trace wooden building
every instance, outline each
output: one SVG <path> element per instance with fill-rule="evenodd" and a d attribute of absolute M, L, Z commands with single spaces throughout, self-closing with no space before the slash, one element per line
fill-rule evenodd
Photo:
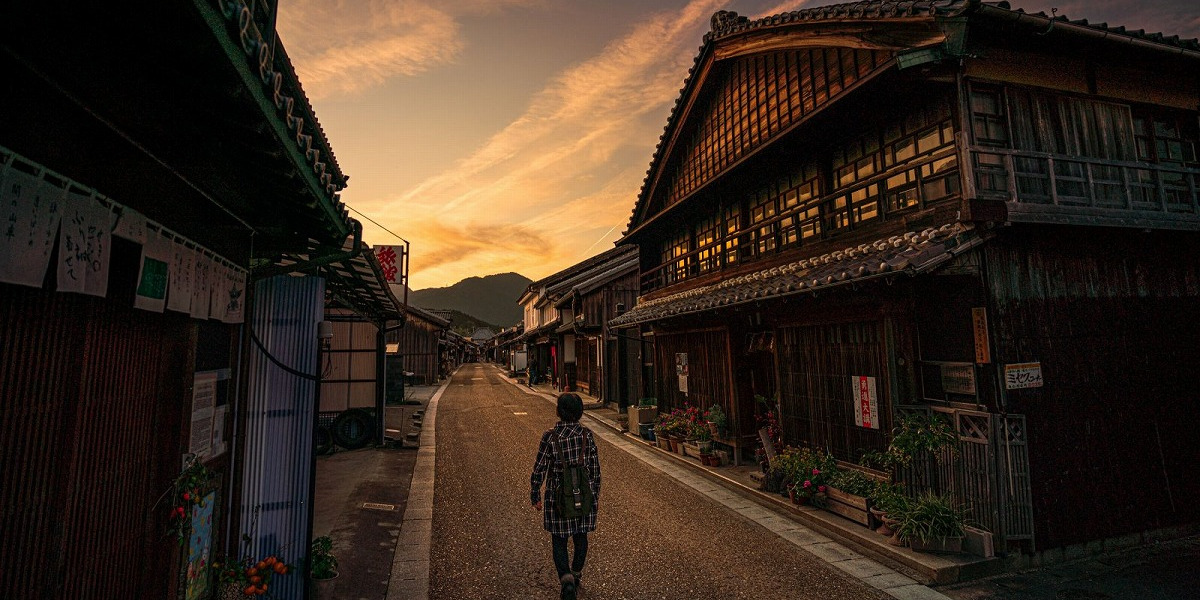
<path fill-rule="evenodd" d="M 615 305 L 623 301 L 631 301 L 635 295 L 628 282 L 622 283 L 621 278 L 630 276 L 630 270 L 636 270 L 636 248 L 627 246 L 613 248 L 530 284 L 518 302 L 523 308 L 524 318 L 522 339 L 525 343 L 529 368 L 537 370 L 536 381 L 550 383 L 557 389 L 580 389 L 598 399 L 605 394 L 601 376 L 607 360 L 603 334 L 607 329 L 607 321 L 616 314 Z"/>
<path fill-rule="evenodd" d="M 0 240 L 0 538 L 0 598 L 209 598 L 217 591 L 207 565 L 216 553 L 248 557 L 275 554 L 302 563 L 311 537 L 313 440 L 320 324 L 326 303 L 335 295 L 356 313 L 391 320 L 400 314 L 391 294 L 360 289 L 361 229 L 338 199 L 345 180 L 273 28 L 275 3 L 197 0 L 178 3 L 6 3 L 0 12 L 0 182 L 6 229 Z M 206 467 L 197 504 L 189 504 L 175 487 L 183 466 L 193 460 Z M 275 581 L 273 597 L 299 599 L 306 593 L 303 576 Z M 171 529 L 185 522 L 183 546 Z"/>
<path fill-rule="evenodd" d="M 971 504 L 973 518 L 995 533 L 1002 549 L 1047 550 L 1200 520 L 1200 483 L 1186 472 L 1200 457 L 1192 427 L 1200 415 L 1193 364 L 1200 360 L 1200 165 L 1197 161 L 1200 45 L 1195 41 L 1014 10 L 1006 3 L 947 0 L 930 3 L 875 1 L 815 8 L 754 20 L 718 11 L 666 126 L 623 240 L 641 247 L 641 299 L 613 324 L 654 336 L 656 393 L 662 406 L 723 404 L 735 428 L 728 443 L 748 451 L 763 413 L 777 410 L 786 442 L 831 450 L 841 460 L 857 462 L 864 451 L 885 448 L 898 415 L 908 411 L 941 413 L 958 427 L 960 456 L 934 485 Z"/>
<path fill-rule="evenodd" d="M 575 365 L 574 389 L 623 409 L 631 398 L 636 401 L 641 394 L 638 362 L 641 348 L 639 343 L 627 344 L 617 336 L 608 323 L 627 307 L 633 306 L 639 292 L 639 266 L 636 246 L 627 246 L 617 259 L 586 272 L 586 278 L 566 289 L 555 303 L 563 322 L 556 331 L 561 336 L 573 336 Z"/>
<path fill-rule="evenodd" d="M 431 385 L 441 380 L 444 376 L 442 371 L 445 349 L 445 339 L 450 327 L 450 322 L 426 310 L 413 306 L 408 306 L 405 325 L 397 330 L 386 333 L 386 343 L 393 348 L 388 349 L 388 378 L 403 378 L 411 383 L 419 385 Z"/>

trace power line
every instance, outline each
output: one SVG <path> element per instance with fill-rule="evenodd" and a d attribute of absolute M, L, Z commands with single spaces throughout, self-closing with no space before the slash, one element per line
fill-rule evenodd
<path fill-rule="evenodd" d="M 388 229 L 370 217 L 348 205 L 346 205 L 347 208 L 370 222 L 386 232 L 406 243 L 410 243 L 409 241 Z"/>

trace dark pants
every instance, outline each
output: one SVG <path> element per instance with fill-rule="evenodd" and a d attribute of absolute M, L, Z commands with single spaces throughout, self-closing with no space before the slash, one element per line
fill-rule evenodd
<path fill-rule="evenodd" d="M 587 533 L 580 533 L 571 535 L 574 545 L 574 559 L 569 561 L 567 545 L 569 539 L 565 536 L 551 535 L 553 556 L 554 561 L 559 577 L 569 572 L 581 572 L 586 560 L 588 544 Z"/>

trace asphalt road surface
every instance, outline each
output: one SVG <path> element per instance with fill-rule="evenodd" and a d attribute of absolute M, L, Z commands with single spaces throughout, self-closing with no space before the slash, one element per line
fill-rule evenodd
<path fill-rule="evenodd" d="M 724 599 L 728 598 L 867 599 L 889 597 L 815 558 L 748 519 L 668 477 L 614 445 L 597 438 L 603 480 L 597 530 L 590 537 L 589 556 L 578 598 L 583 599 Z M 557 421 L 551 401 L 508 382 L 494 365 L 467 364 L 455 374 L 439 401 L 430 583 L 430 598 L 447 600 L 469 598 L 558 598 L 558 583 L 550 553 L 550 535 L 542 529 L 541 515 L 529 506 L 529 477 L 540 435 Z"/>

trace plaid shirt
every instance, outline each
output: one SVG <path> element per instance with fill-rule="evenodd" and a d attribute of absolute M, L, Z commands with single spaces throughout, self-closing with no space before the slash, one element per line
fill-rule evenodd
<path fill-rule="evenodd" d="M 530 481 L 531 485 L 531 503 L 537 504 L 544 479 L 546 483 L 543 498 L 544 505 L 543 522 L 544 528 L 553 535 L 563 536 L 594 531 L 600 495 L 601 476 L 597 450 L 592 432 L 577 422 L 569 423 L 560 421 L 542 436 Z M 591 511 L 586 517 L 570 518 L 559 517 L 555 507 L 553 491 L 560 485 L 564 462 L 574 462 L 582 460 L 587 469 L 589 482 L 595 500 Z M 554 446 L 564 455 L 561 461 L 555 457 Z"/>

